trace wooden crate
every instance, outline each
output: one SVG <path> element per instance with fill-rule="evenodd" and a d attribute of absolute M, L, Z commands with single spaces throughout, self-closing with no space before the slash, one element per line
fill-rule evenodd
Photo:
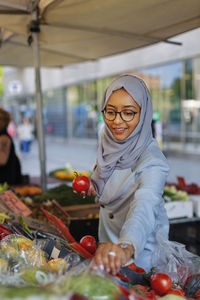
<path fill-rule="evenodd" d="M 85 235 L 92 235 L 98 242 L 98 229 L 99 219 L 97 215 L 99 211 L 99 205 L 97 204 L 86 204 L 84 205 L 77 205 L 64 207 L 64 210 L 70 215 L 70 219 L 68 225 L 70 232 L 77 241 L 78 241 Z"/>
<path fill-rule="evenodd" d="M 70 215 L 71 220 L 76 219 L 87 219 L 98 218 L 97 216 L 99 212 L 99 204 L 83 204 L 85 205 L 80 205 L 66 206 L 62 208 Z"/>

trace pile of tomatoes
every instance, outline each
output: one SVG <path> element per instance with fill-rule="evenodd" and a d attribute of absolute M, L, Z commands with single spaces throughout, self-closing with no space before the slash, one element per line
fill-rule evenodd
<path fill-rule="evenodd" d="M 150 276 L 149 285 L 145 285 L 137 284 L 130 287 L 129 291 L 129 295 L 128 295 L 126 300 L 132 299 L 130 295 L 134 296 L 134 300 L 142 300 L 147 299 L 156 300 L 167 295 L 174 295 L 179 296 L 183 298 L 192 300 L 193 299 L 200 299 L 200 289 L 196 291 L 192 299 L 190 296 L 190 298 L 186 297 L 185 291 L 184 290 L 181 286 L 177 285 L 175 287 L 169 275 L 165 273 L 156 273 Z"/>

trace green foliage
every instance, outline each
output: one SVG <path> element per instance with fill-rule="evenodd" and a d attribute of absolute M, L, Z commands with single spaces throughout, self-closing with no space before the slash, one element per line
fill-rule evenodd
<path fill-rule="evenodd" d="M 95 197 L 90 197 L 86 196 L 85 198 L 81 197 L 80 194 L 77 193 L 77 194 L 74 193 L 72 187 L 66 185 L 66 184 L 62 184 L 57 187 L 47 190 L 47 192 L 42 194 L 43 195 L 37 195 L 34 197 L 34 201 L 37 202 L 44 202 L 48 200 L 52 200 L 55 199 L 60 205 L 65 206 L 77 205 L 86 204 L 91 204 L 95 203 L 94 198 Z"/>
<path fill-rule="evenodd" d="M 177 190 L 175 186 L 174 185 L 170 186 L 165 186 L 163 196 L 167 203 L 168 198 L 170 202 L 171 201 L 175 200 L 180 200 L 184 201 L 188 200 L 188 196 L 187 192 L 181 190 Z"/>

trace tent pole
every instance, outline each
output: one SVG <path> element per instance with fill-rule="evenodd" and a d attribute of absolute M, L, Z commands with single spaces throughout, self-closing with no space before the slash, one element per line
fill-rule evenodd
<path fill-rule="evenodd" d="M 41 181 L 42 191 L 45 192 L 47 188 L 46 169 L 46 161 L 45 140 L 44 134 L 43 115 L 42 90 L 41 87 L 40 66 L 39 47 L 39 41 L 38 37 L 39 33 L 39 27 L 38 16 L 37 11 L 33 11 L 32 16 L 33 20 L 31 29 L 29 30 L 32 32 L 33 42 L 33 48 L 34 66 L 35 72 L 36 102 L 36 118 L 37 134 L 39 149 L 40 166 L 41 176 Z"/>

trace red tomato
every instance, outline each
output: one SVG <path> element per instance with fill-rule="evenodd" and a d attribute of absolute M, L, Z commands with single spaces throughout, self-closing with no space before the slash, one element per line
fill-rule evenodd
<path fill-rule="evenodd" d="M 74 179 L 72 183 L 72 186 L 75 191 L 79 193 L 85 191 L 87 191 L 88 190 L 90 185 L 90 181 L 88 177 L 84 176 L 78 176 L 75 178 Z"/>
<path fill-rule="evenodd" d="M 158 295 L 163 295 L 167 293 L 172 287 L 172 281 L 169 275 L 165 273 L 155 273 L 157 274 L 153 274 L 150 278 L 150 282 L 151 286 Z"/>
<path fill-rule="evenodd" d="M 170 294 L 176 295 L 180 296 L 185 297 L 185 293 L 182 289 L 176 288 L 178 289 L 171 289 L 166 293 L 167 295 Z"/>
<path fill-rule="evenodd" d="M 80 241 L 80 245 L 87 250 L 92 254 L 96 251 L 96 241 L 94 237 L 90 235 L 85 235 L 87 236 L 82 237 Z"/>
<path fill-rule="evenodd" d="M 155 300 L 159 297 L 158 296 L 154 290 L 149 290 L 151 291 L 147 291 L 145 295 L 145 297 L 149 299 Z"/>
<path fill-rule="evenodd" d="M 195 293 L 195 299 L 200 299 L 200 289 L 196 291 L 198 292 Z"/>

